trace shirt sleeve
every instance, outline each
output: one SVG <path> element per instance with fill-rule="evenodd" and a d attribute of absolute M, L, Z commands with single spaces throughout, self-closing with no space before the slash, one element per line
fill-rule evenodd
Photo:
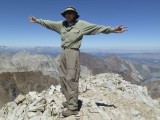
<path fill-rule="evenodd" d="M 107 34 L 110 33 L 114 33 L 115 28 L 113 28 L 109 26 L 105 26 L 93 24 L 85 21 L 83 21 L 81 27 L 83 28 L 81 30 L 83 35 L 93 35 L 101 33 Z"/>
<path fill-rule="evenodd" d="M 57 22 L 48 20 L 36 19 L 36 23 L 38 23 L 47 28 L 56 32 L 60 34 L 62 23 L 63 22 L 59 21 Z"/>

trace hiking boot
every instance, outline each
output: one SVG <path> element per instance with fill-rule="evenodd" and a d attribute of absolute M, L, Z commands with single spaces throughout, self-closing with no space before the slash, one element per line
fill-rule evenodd
<path fill-rule="evenodd" d="M 67 117 L 73 115 L 77 115 L 78 114 L 78 110 L 69 110 L 69 109 L 65 111 L 62 111 L 62 115 L 65 117 Z"/>
<path fill-rule="evenodd" d="M 68 108 L 68 103 L 66 102 L 62 102 L 62 105 L 65 107 L 63 108 Z"/>

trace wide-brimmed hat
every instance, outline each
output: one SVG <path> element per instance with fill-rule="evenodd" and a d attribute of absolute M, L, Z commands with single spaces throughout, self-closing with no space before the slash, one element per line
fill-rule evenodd
<path fill-rule="evenodd" d="M 68 11 L 72 11 L 76 13 L 76 18 L 77 20 L 80 16 L 77 12 L 75 8 L 71 6 L 67 7 L 61 14 L 64 18 L 65 17 L 65 13 Z"/>

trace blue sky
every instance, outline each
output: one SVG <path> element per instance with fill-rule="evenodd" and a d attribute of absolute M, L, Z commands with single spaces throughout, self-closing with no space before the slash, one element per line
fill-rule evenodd
<path fill-rule="evenodd" d="M 45 46 L 60 46 L 61 42 L 59 34 L 45 28 L 37 24 L 29 23 L 28 21 L 28 17 L 33 15 L 37 18 L 39 18 L 57 21 L 64 20 L 64 18 L 59 14 L 68 6 L 74 6 L 77 10 L 80 15 L 80 19 L 96 24 L 115 27 L 119 25 L 124 25 L 128 27 L 128 31 L 122 34 L 100 34 L 96 35 L 84 36 L 82 43 L 82 48 L 91 48 L 114 49 L 141 50 L 160 50 L 160 13 L 159 15 L 160 7 L 160 0 L 0 0 L 0 45 L 11 46 Z"/>

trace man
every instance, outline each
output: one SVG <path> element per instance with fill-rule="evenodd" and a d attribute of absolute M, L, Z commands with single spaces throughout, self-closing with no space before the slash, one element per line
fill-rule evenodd
<path fill-rule="evenodd" d="M 33 16 L 32 15 L 29 19 L 31 23 L 38 23 L 49 29 L 53 30 L 61 35 L 61 43 L 62 51 L 60 57 L 60 65 L 59 69 L 61 86 L 62 93 L 65 95 L 66 100 L 67 101 L 62 103 L 64 107 L 68 108 L 67 110 L 62 112 L 62 115 L 66 117 L 71 115 L 75 115 L 78 114 L 78 87 L 80 72 L 79 56 L 80 54 L 79 48 L 80 48 L 83 35 L 91 35 L 101 33 L 107 34 L 110 33 L 122 33 L 126 31 L 126 27 L 120 26 L 114 28 L 106 26 L 97 25 L 84 21 L 80 20 L 76 20 L 79 18 L 79 15 L 74 7 L 72 7 L 68 6 L 61 14 L 62 16 L 66 18 L 66 20 L 64 21 L 57 21 L 59 22 L 51 21 L 47 20 L 37 19 Z"/>

